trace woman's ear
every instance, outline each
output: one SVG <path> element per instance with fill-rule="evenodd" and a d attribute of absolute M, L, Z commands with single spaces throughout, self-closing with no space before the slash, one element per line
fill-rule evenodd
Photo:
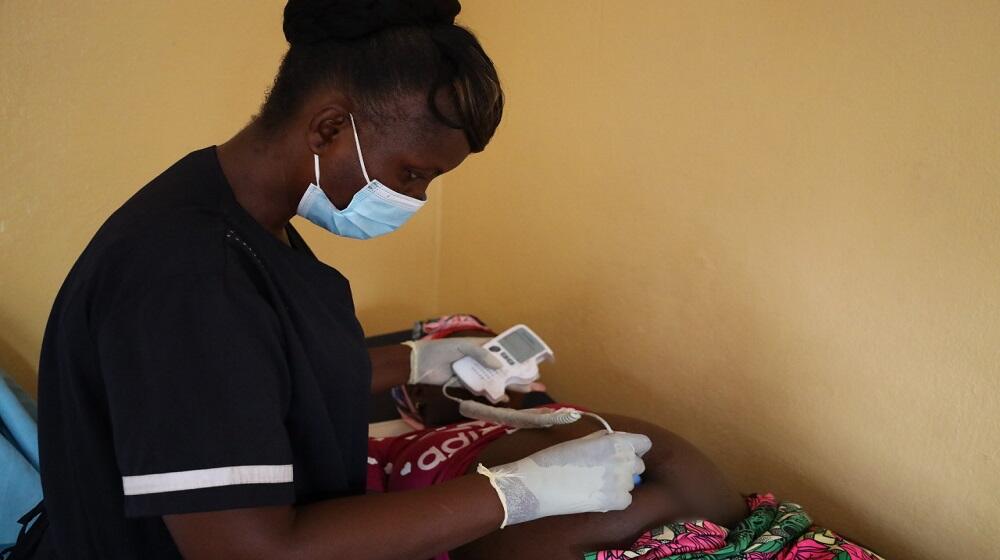
<path fill-rule="evenodd" d="M 313 115 L 309 122 L 308 135 L 308 142 L 310 149 L 321 157 L 328 152 L 340 137 L 351 134 L 350 130 L 351 125 L 347 109 L 340 105 L 335 104 L 322 107 Z"/>

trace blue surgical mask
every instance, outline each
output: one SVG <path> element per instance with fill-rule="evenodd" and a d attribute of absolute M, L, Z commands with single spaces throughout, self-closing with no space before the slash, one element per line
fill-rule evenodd
<path fill-rule="evenodd" d="M 396 192 L 376 180 L 370 179 L 365 166 L 353 117 L 350 115 L 354 137 L 362 172 L 367 183 L 354 196 L 346 208 L 342 210 L 337 209 L 320 187 L 319 155 L 314 153 L 315 182 L 309 185 L 298 205 L 297 214 L 337 235 L 357 239 L 367 239 L 393 232 L 405 223 L 425 202 Z"/>

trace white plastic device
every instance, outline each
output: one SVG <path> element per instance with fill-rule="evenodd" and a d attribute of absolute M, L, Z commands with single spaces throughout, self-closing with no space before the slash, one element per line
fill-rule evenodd
<path fill-rule="evenodd" d="M 454 372 L 468 389 L 479 395 L 485 395 L 491 402 L 496 403 L 504 399 L 506 387 L 511 384 L 527 384 L 539 379 L 538 364 L 546 360 L 555 359 L 550 347 L 533 331 L 521 323 L 508 329 L 484 343 L 483 347 L 487 349 L 503 363 L 502 367 L 497 369 L 487 368 L 471 357 L 465 357 L 453 363 L 452 368 Z"/>

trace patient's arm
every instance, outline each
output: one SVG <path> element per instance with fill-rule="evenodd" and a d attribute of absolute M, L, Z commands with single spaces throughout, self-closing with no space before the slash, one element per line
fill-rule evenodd
<path fill-rule="evenodd" d="M 372 369 L 372 382 L 371 393 L 375 394 L 387 391 L 395 386 L 407 383 L 410 373 L 410 357 L 411 349 L 401 344 L 391 344 L 369 348 L 369 353 Z"/>
<path fill-rule="evenodd" d="M 499 530 L 453 552 L 453 560 L 475 559 L 542 558 L 554 560 L 579 560 L 585 551 L 629 546 L 644 530 L 683 518 L 707 519 L 730 528 L 747 513 L 743 498 L 730 487 L 714 464 L 687 441 L 661 427 L 629 417 L 602 414 L 614 429 L 647 435 L 653 442 L 653 448 L 644 457 L 646 468 L 641 485 L 633 491 L 633 504 L 624 511 L 551 517 Z M 493 442 L 480 454 L 479 461 L 489 467 L 517 460 L 551 445 L 588 434 L 600 428 L 599 424 L 587 417 L 574 424 L 539 430 L 522 430 Z"/>

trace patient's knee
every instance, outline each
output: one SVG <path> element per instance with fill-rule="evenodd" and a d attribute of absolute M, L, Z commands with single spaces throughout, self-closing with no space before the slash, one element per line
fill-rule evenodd
<path fill-rule="evenodd" d="M 676 434 L 659 426 L 630 417 L 614 415 L 604 415 L 614 429 L 645 434 L 652 440 L 653 446 L 644 458 L 646 472 L 643 476 L 643 481 L 663 485 L 679 505 L 685 517 L 704 518 L 724 526 L 731 527 L 748 514 L 745 503 L 741 495 L 734 490 L 717 466 L 692 444 Z"/>

